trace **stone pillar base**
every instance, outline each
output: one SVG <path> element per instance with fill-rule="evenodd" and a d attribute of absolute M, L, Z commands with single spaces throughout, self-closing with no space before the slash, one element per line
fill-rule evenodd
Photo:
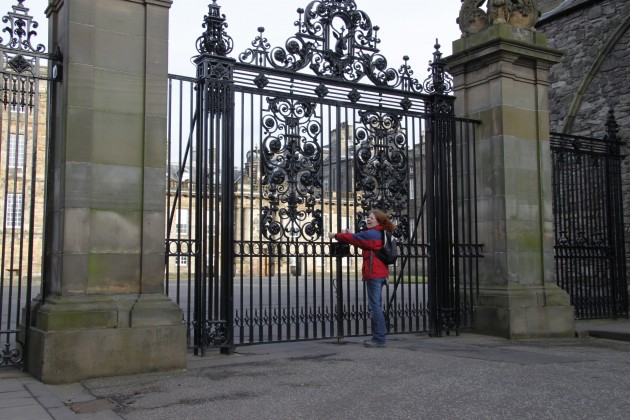
<path fill-rule="evenodd" d="M 35 321 L 29 332 L 29 341 L 27 359 L 27 370 L 35 377 L 45 383 L 56 384 L 75 382 L 90 378 L 187 368 L 186 330 L 180 308 L 165 296 L 161 295 L 138 295 L 51 297 L 34 312 Z"/>
<path fill-rule="evenodd" d="M 569 337 L 575 335 L 574 314 L 574 309 L 570 304 L 568 294 L 554 285 L 542 287 L 504 286 L 485 287 L 480 290 L 477 304 L 474 309 L 474 328 L 477 333 L 502 337 L 511 339 L 547 337 Z"/>

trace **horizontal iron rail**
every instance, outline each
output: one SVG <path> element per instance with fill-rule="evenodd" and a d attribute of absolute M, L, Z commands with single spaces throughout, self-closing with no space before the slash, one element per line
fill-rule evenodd
<path fill-rule="evenodd" d="M 550 135 L 550 147 L 552 151 L 570 151 L 579 152 L 580 154 L 612 156 L 623 158 L 626 156 L 610 150 L 610 146 L 620 146 L 626 143 L 624 141 L 597 138 L 552 132 Z"/>
<path fill-rule="evenodd" d="M 298 81 L 311 84 L 317 86 L 324 82 L 328 86 L 332 86 L 347 90 L 358 89 L 367 90 L 382 94 L 389 94 L 396 93 L 401 96 L 407 96 L 411 98 L 415 98 L 427 100 L 431 97 L 431 94 L 404 90 L 395 88 L 364 83 L 347 81 L 302 73 L 266 67 L 264 68 L 254 65 L 239 63 L 234 64 L 235 73 L 250 74 L 254 74 L 254 77 L 261 74 L 277 77 L 277 79 Z"/>

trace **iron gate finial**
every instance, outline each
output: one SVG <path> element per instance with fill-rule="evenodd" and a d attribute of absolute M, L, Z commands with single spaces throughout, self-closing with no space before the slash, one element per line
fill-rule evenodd
<path fill-rule="evenodd" d="M 433 54 L 433 60 L 429 62 L 429 70 L 431 73 L 424 83 L 424 88 L 427 93 L 444 94 L 451 92 L 453 87 L 451 77 L 447 72 L 447 61 L 443 58 L 440 50 L 441 46 L 437 38 L 434 46 L 435 50 Z"/>
<path fill-rule="evenodd" d="M 606 139 L 613 141 L 617 140 L 617 135 L 619 130 L 619 126 L 616 121 L 614 108 L 610 107 L 608 114 L 607 120 L 605 125 L 606 129 Z"/>
<path fill-rule="evenodd" d="M 207 30 L 197 39 L 196 44 L 197 51 L 201 54 L 208 54 L 220 56 L 226 56 L 233 50 L 233 39 L 224 31 L 228 26 L 225 15 L 220 13 L 220 6 L 215 2 L 218 0 L 213 0 L 213 3 L 208 5 L 209 10 L 208 15 L 204 16 L 204 22 L 201 26 Z"/>

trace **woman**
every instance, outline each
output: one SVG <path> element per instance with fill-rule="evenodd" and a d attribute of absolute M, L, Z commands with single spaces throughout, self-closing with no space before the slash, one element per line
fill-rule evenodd
<path fill-rule="evenodd" d="M 349 232 L 341 233 L 328 233 L 329 238 L 353 245 L 362 249 L 362 279 L 365 283 L 368 296 L 368 307 L 371 317 L 372 339 L 364 342 L 366 347 L 386 347 L 386 328 L 384 315 L 382 307 L 381 290 L 383 285 L 387 284 L 389 274 L 387 265 L 378 259 L 373 251 L 383 248 L 383 231 L 394 232 L 395 226 L 383 211 L 375 209 L 371 211 L 367 218 L 367 229 L 355 234 Z"/>

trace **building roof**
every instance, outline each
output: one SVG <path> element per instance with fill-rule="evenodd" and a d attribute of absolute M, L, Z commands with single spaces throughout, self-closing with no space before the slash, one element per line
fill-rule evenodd
<path fill-rule="evenodd" d="M 570 12 L 575 9 L 588 6 L 594 3 L 598 3 L 603 0 L 566 0 L 557 7 L 543 14 L 539 22 L 539 23 L 555 19 L 565 14 Z"/>

